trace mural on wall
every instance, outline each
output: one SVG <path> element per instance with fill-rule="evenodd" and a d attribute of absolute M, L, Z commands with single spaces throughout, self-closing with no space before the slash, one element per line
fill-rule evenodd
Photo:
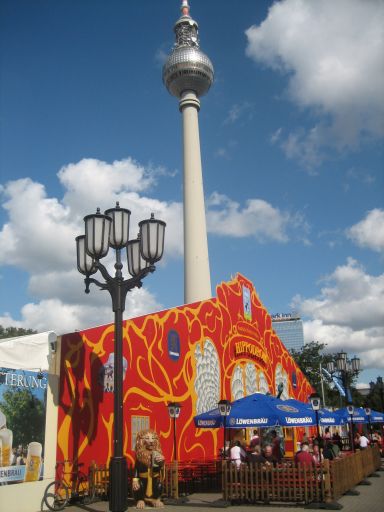
<path fill-rule="evenodd" d="M 222 444 L 222 432 L 218 429 L 196 429 L 192 418 L 197 414 L 216 407 L 218 401 L 223 398 L 232 400 L 256 392 L 272 392 L 283 382 L 283 396 L 306 400 L 311 391 L 310 386 L 272 329 L 270 316 L 260 301 L 251 282 L 239 274 L 231 281 L 217 286 L 217 297 L 212 299 L 163 311 L 126 321 L 123 326 L 123 350 L 126 369 L 124 383 L 125 444 L 124 449 L 130 463 L 134 461 L 133 449 L 137 432 L 147 428 L 155 429 L 160 436 L 166 460 L 173 458 L 173 429 L 166 407 L 169 402 L 179 402 L 182 406 L 181 414 L 177 422 L 178 460 L 195 460 L 217 457 Z M 106 325 L 62 336 L 59 421 L 58 430 L 58 460 L 77 458 L 88 465 L 93 460 L 99 463 L 108 463 L 112 453 L 113 415 L 113 394 L 110 389 L 113 372 L 113 351 L 114 325 Z M 288 377 L 295 374 L 295 387 Z"/>

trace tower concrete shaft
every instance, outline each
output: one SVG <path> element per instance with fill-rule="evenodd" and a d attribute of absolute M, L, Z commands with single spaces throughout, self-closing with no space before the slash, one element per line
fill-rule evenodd
<path fill-rule="evenodd" d="M 198 115 L 200 104 L 199 97 L 208 92 L 213 82 L 214 72 L 211 60 L 199 49 L 198 28 L 197 22 L 190 18 L 188 0 L 183 0 L 181 7 L 181 16 L 174 26 L 176 41 L 172 52 L 163 67 L 163 81 L 169 92 L 180 99 L 179 106 L 183 122 L 183 156 L 184 178 L 184 303 L 190 303 L 211 298 L 211 287 L 206 224 L 203 183 L 199 132 Z"/>
<path fill-rule="evenodd" d="M 198 118 L 200 103 L 194 91 L 184 92 L 179 104 L 183 122 L 183 155 L 184 177 L 184 295 L 185 304 L 211 298 L 211 286 L 208 247 L 204 197 L 200 144 Z"/>

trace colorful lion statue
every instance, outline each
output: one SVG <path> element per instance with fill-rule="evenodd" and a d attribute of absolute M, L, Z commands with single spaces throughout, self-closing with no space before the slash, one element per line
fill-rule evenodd
<path fill-rule="evenodd" d="M 146 502 L 154 507 L 159 508 L 164 506 L 161 500 L 164 460 L 158 434 L 152 430 L 143 430 L 137 433 L 135 449 L 136 453 L 135 472 L 132 485 L 135 500 L 137 501 L 136 507 L 139 509 L 144 509 Z"/>

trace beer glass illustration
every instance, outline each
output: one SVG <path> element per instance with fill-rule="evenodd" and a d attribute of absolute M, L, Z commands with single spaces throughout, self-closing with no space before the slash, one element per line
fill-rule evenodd
<path fill-rule="evenodd" d="M 39 442 L 32 442 L 28 444 L 28 449 L 26 465 L 25 476 L 24 481 L 26 482 L 35 481 L 39 480 L 41 464 L 42 446 Z"/>
<path fill-rule="evenodd" d="M 6 428 L 0 430 L 1 449 L 0 466 L 8 466 L 11 464 L 12 446 L 13 438 L 13 434 L 11 430 Z"/>

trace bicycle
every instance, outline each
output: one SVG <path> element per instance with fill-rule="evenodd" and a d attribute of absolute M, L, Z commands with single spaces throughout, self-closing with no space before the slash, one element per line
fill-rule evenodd
<path fill-rule="evenodd" d="M 63 510 L 70 501 L 79 500 L 86 504 L 90 503 L 94 497 L 94 493 L 93 486 L 91 486 L 87 475 L 79 469 L 82 463 L 75 463 L 69 460 L 57 462 L 55 467 L 56 473 L 55 481 L 50 483 L 45 490 L 43 500 L 48 509 L 52 511 L 58 511 Z M 67 470 L 65 465 L 69 465 L 71 469 Z"/>

